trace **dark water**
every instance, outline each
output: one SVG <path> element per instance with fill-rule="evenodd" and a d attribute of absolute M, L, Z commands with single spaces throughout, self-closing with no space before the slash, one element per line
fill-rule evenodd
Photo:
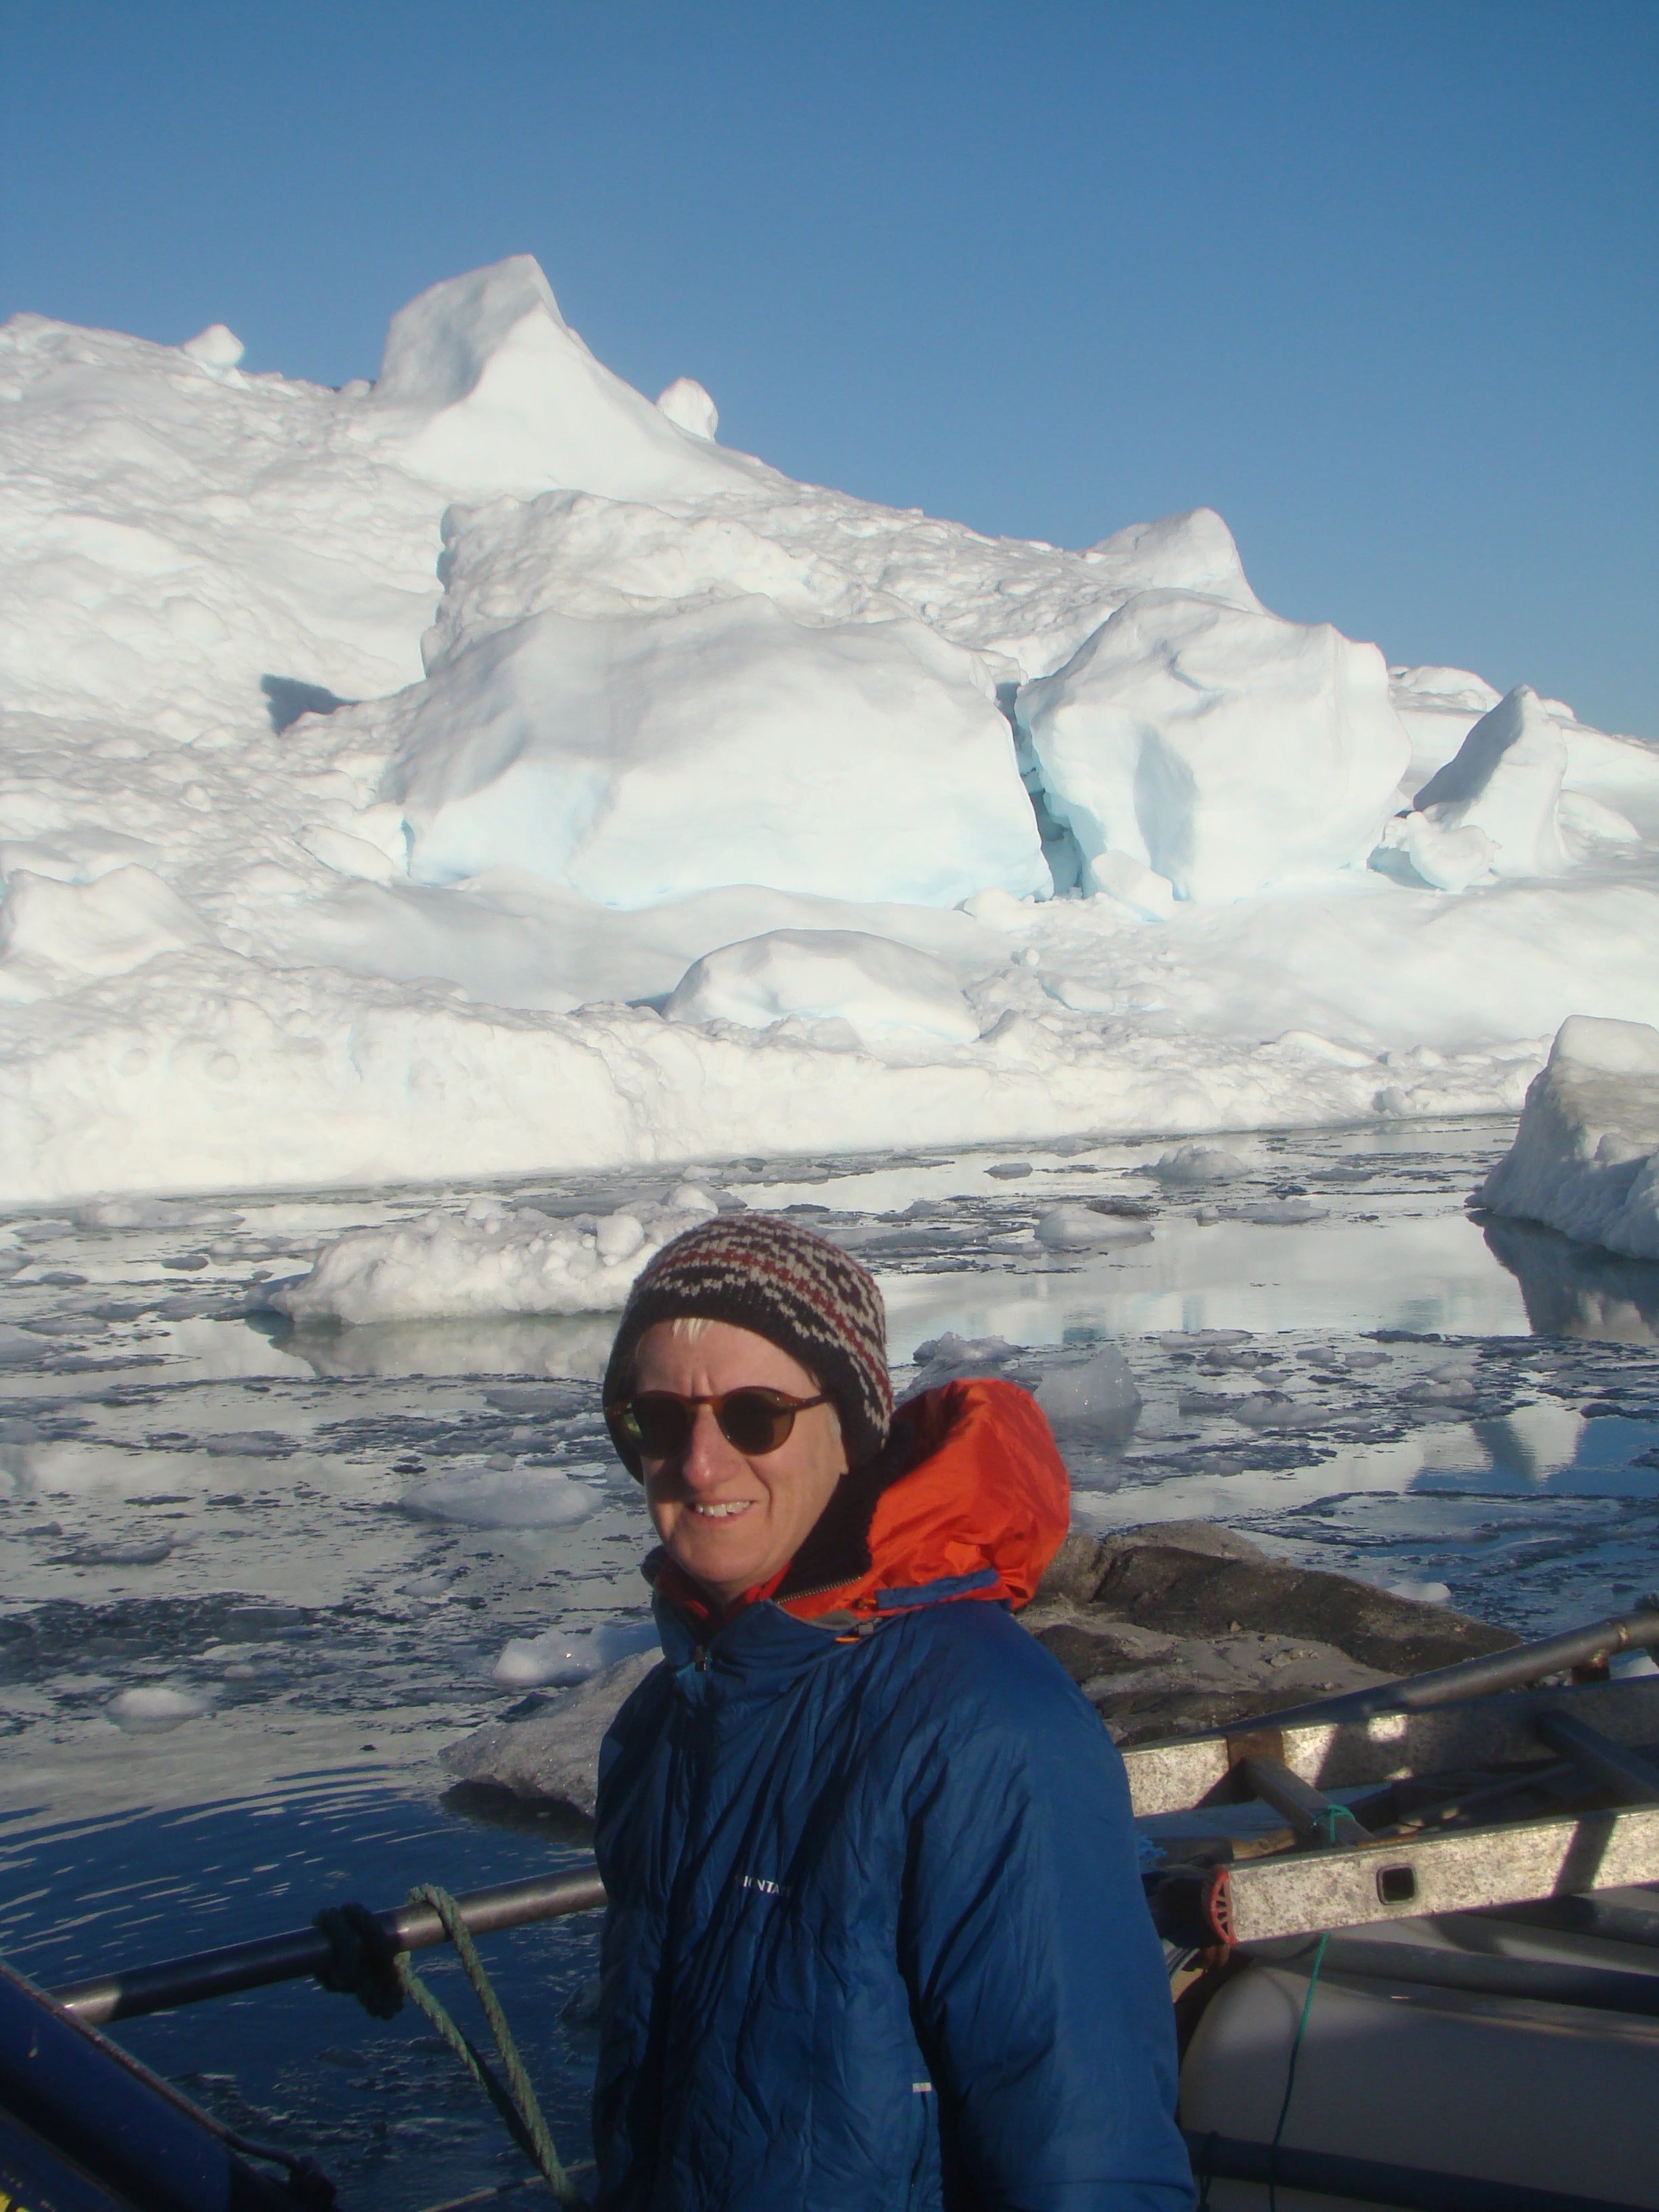
<path fill-rule="evenodd" d="M 0 1290 L 0 1947 L 46 1984 L 303 1924 L 328 1901 L 398 1902 L 417 1881 L 468 1889 L 578 1863 L 581 1837 L 568 1825 L 496 1826 L 453 1792 L 441 1752 L 524 1693 L 495 1672 L 507 1641 L 641 1620 L 647 1528 L 636 1490 L 608 1458 L 594 1389 L 611 1325 L 604 1318 L 393 1325 L 297 1338 L 255 1311 L 262 1280 L 301 1268 L 323 1237 L 473 1195 L 427 1191 L 240 1200 L 150 1228 L 92 1228 L 71 1216 L 11 1216 Z M 1042 1388 L 1110 1340 L 1126 1356 L 1144 1403 L 1131 1431 L 1085 1423 L 1066 1440 L 1079 1518 L 1097 1529 L 1196 1515 L 1243 1527 L 1273 1549 L 1537 1632 L 1625 1607 L 1659 1582 L 1659 1273 L 1465 1212 L 1464 1196 L 1509 1141 L 1510 1124 L 1482 1121 L 1225 1139 L 1243 1164 L 1224 1185 L 1192 1189 L 1148 1175 L 1164 1146 L 728 1165 L 713 1178 L 750 1204 L 797 1207 L 879 1273 L 902 1388 L 921 1346 Z M 418 2018 L 374 2023 L 349 2000 L 296 1986 L 123 2027 L 129 2045 L 247 2134 L 314 2152 L 338 2180 L 346 2211 L 412 2212 L 523 2170 L 477 2094 Z M 567 2160 L 584 2158 L 592 2030 L 579 2016 L 599 1931 L 589 1919 L 490 1938 L 486 1951 Z M 1052 1250 L 1031 1233 L 1057 1203 L 1150 1200 L 1152 1215 L 1099 1251 Z M 537 1182 L 538 1205 L 604 1210 L 663 1187 L 639 1176 Z M 434 1952 L 431 1977 L 465 2015 L 460 1977 Z"/>

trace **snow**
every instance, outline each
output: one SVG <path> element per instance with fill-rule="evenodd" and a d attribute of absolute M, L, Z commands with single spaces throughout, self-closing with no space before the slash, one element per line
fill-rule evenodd
<path fill-rule="evenodd" d="M 1479 1203 L 1494 1212 L 1539 1221 L 1571 1237 L 1632 1258 L 1659 1261 L 1659 1029 L 1632 1022 L 1576 1017 L 1562 1024 L 1546 1066 L 1530 1085 L 1513 1147 L 1486 1177 L 1476 1195 Z"/>
<path fill-rule="evenodd" d="M 864 932 L 825 930 L 779 930 L 718 949 L 693 963 L 663 1007 L 668 1019 L 698 1024 L 725 1022 L 761 1030 L 793 1016 L 809 1022 L 841 1021 L 854 1033 L 848 1042 L 896 1031 L 966 1042 L 977 1039 L 980 1026 L 948 965 L 929 954 Z"/>
<path fill-rule="evenodd" d="M 391 1227 L 353 1230 L 323 1245 L 309 1273 L 270 1291 L 269 1305 L 301 1326 L 358 1325 L 390 1321 L 496 1315 L 563 1315 L 619 1310 L 639 1269 L 671 1238 L 719 1210 L 715 1200 L 694 1185 L 674 1188 L 661 1204 L 637 1206 L 607 1214 L 556 1220 L 531 1206 L 512 1208 L 489 1198 L 474 1199 L 459 1216 L 436 1211 Z"/>
<path fill-rule="evenodd" d="M 0 337 L 0 1202 L 17 1205 L 651 1164 L 768 1152 L 1235 1129 L 1512 1108 L 1569 1016 L 1659 1024 L 1659 747 L 1587 729 L 1567 706 L 1449 668 L 1386 669 L 1376 648 L 1263 609 L 1223 520 L 1206 508 L 1122 529 L 1082 551 L 1003 539 L 798 483 L 717 442 L 714 403 L 687 377 L 652 402 L 605 369 L 566 325 L 540 269 L 523 257 L 434 286 L 394 318 L 379 380 L 331 391 L 247 370 L 222 325 L 173 347 L 19 316 Z"/>

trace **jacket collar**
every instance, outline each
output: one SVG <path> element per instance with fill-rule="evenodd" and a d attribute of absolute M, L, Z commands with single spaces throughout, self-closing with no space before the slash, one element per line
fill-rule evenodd
<path fill-rule="evenodd" d="M 885 1450 L 875 1462 L 845 1476 L 796 1557 L 779 1576 L 744 1594 L 723 1620 L 661 1550 L 647 1560 L 646 1571 L 658 1594 L 658 1620 L 677 1615 L 690 1638 L 714 1650 L 749 1613 L 779 1612 L 824 1630 L 853 1632 L 916 1607 L 969 1598 L 1024 1604 L 1064 1538 L 1069 1520 L 1069 1482 L 1046 1420 L 1029 1394 L 1006 1382 L 969 1379 L 927 1392 L 898 1409 Z"/>

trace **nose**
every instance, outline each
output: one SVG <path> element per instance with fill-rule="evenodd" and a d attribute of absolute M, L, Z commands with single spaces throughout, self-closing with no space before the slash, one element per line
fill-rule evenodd
<path fill-rule="evenodd" d="M 702 1403 L 695 1407 L 690 1438 L 680 1456 L 677 1470 L 688 1487 L 700 1491 L 709 1489 L 728 1479 L 734 1468 L 743 1464 L 739 1455 L 721 1432 L 712 1407 Z"/>

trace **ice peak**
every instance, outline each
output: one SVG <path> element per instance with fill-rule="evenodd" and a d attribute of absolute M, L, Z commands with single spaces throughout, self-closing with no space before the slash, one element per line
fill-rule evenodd
<path fill-rule="evenodd" d="M 568 330 L 548 280 L 533 255 L 516 256 L 431 286 L 392 315 L 374 393 L 377 402 L 434 410 L 459 404 L 476 390 L 491 359 L 529 322 L 544 319 L 578 345 L 581 343 Z"/>
<path fill-rule="evenodd" d="M 393 316 L 369 413 L 370 425 L 400 440 L 403 465 L 465 496 L 528 496 L 557 488 L 652 503 L 744 489 L 770 475 L 744 457 L 713 450 L 714 405 L 689 379 L 678 405 L 659 409 L 598 362 L 563 319 L 546 277 L 533 257 L 521 255 L 431 287 Z M 707 410 L 707 427 L 696 419 L 692 393 Z"/>
<path fill-rule="evenodd" d="M 183 344 L 180 349 L 191 359 L 205 366 L 225 368 L 234 368 L 240 362 L 246 349 L 243 342 L 222 323 L 216 323 L 205 328 Z"/>
<path fill-rule="evenodd" d="M 719 417 L 715 404 L 707 390 L 696 380 L 683 375 L 674 380 L 658 397 L 655 404 L 661 413 L 690 434 L 712 442 L 715 438 Z"/>

